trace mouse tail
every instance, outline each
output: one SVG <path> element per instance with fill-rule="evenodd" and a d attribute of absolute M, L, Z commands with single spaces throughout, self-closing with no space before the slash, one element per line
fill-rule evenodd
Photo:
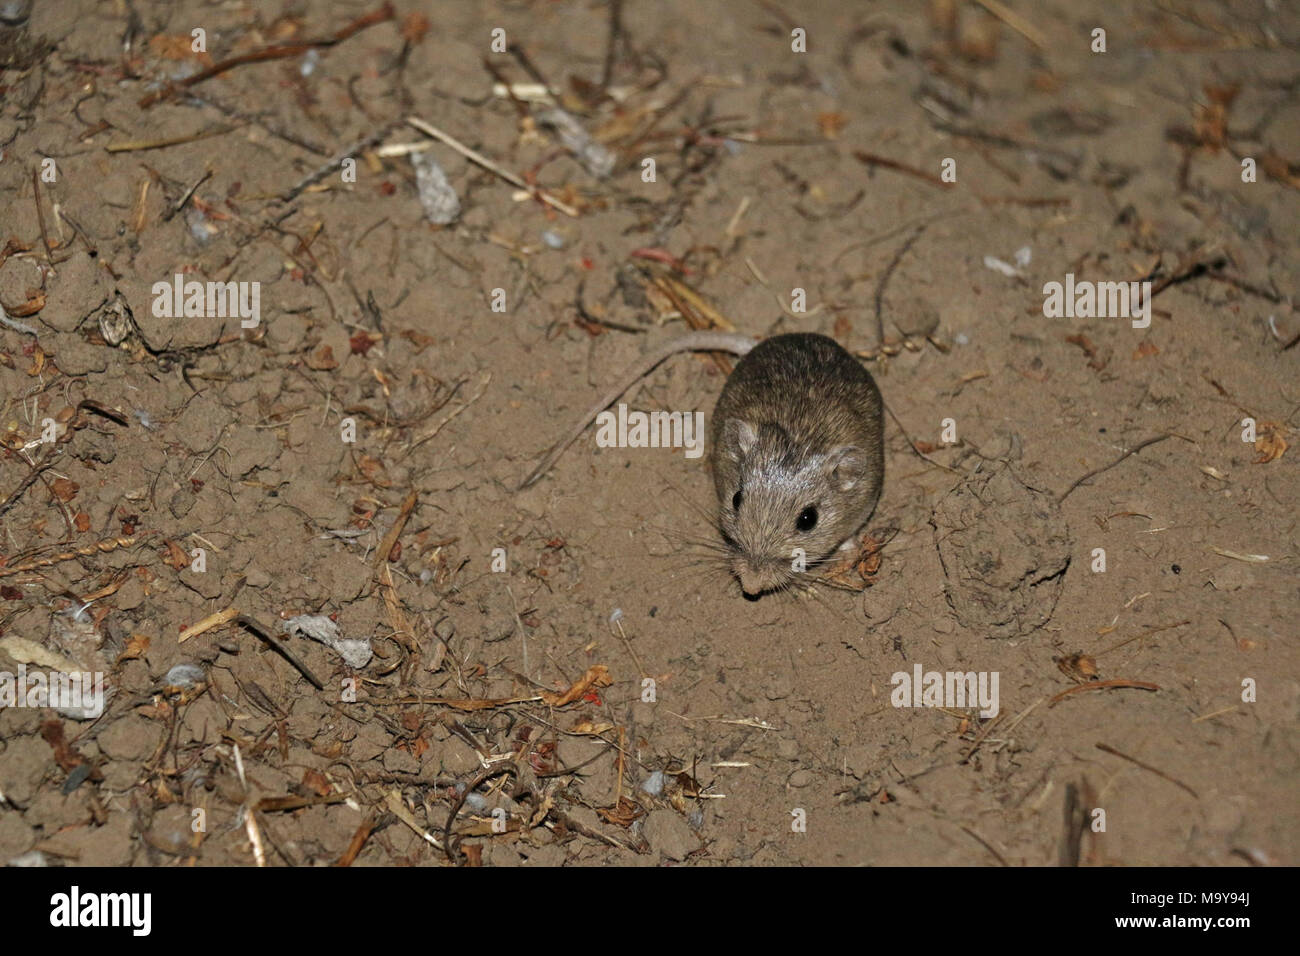
<path fill-rule="evenodd" d="M 715 351 L 744 356 L 757 344 L 756 340 L 736 333 L 716 332 L 693 332 L 670 340 L 645 354 L 628 368 L 613 387 L 585 412 L 572 428 L 553 445 L 541 461 L 515 490 L 522 490 L 533 484 L 549 470 L 573 441 L 577 439 L 592 421 L 634 384 L 669 357 L 680 352 L 695 351 Z"/>

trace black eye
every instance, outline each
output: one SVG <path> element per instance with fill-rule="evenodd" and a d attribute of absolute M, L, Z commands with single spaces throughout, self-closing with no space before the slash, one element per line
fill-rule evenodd
<path fill-rule="evenodd" d="M 742 500 L 742 493 L 739 489 L 733 496 L 732 501 L 733 510 L 738 510 Z"/>
<path fill-rule="evenodd" d="M 816 525 L 818 518 L 817 508 L 809 506 L 801 511 L 796 520 L 796 529 L 803 532 L 811 531 Z"/>

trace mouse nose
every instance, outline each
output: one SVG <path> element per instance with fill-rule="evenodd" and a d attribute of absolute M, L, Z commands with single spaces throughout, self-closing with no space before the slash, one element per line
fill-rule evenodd
<path fill-rule="evenodd" d="M 779 582 L 773 573 L 764 569 L 755 569 L 747 563 L 741 563 L 736 566 L 735 571 L 745 597 L 751 600 L 757 599 L 762 593 L 775 587 Z"/>

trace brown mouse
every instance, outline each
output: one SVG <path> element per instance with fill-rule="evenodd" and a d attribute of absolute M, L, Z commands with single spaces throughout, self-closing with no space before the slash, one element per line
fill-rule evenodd
<path fill-rule="evenodd" d="M 816 565 L 855 535 L 870 517 L 880 496 L 884 476 L 882 399 L 871 374 L 833 339 L 814 333 L 781 334 L 759 342 L 736 334 L 696 332 L 673 339 L 634 363 L 619 381 L 554 447 L 519 487 L 533 484 L 595 417 L 640 378 L 669 356 L 683 351 L 725 351 L 742 357 L 723 388 L 711 421 L 709 454 L 718 502 L 718 520 L 733 571 L 747 598 L 793 585 L 803 569 Z"/>

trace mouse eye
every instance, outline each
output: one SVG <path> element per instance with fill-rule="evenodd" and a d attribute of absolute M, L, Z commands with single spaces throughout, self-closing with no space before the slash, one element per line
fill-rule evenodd
<path fill-rule="evenodd" d="M 796 520 L 796 529 L 802 532 L 807 532 L 812 530 L 816 525 L 818 518 L 818 514 L 815 507 L 809 506 L 802 510 L 799 514 Z"/>
<path fill-rule="evenodd" d="M 739 489 L 733 496 L 732 501 L 733 510 L 738 511 L 742 500 L 742 493 Z"/>

